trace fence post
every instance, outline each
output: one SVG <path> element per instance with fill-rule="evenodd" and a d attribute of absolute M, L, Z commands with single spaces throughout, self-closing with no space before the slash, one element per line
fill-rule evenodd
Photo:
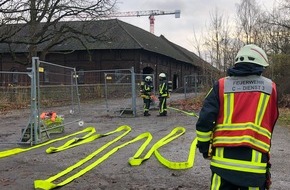
<path fill-rule="evenodd" d="M 37 144 L 38 140 L 39 142 L 39 136 L 42 135 L 37 133 L 39 132 L 40 134 L 39 125 L 39 95 L 39 74 L 38 69 L 39 65 L 39 61 L 38 57 L 33 57 L 32 59 L 31 78 L 31 114 L 29 123 L 27 127 L 28 128 L 30 128 L 30 139 L 32 144 Z"/>
<path fill-rule="evenodd" d="M 107 78 L 107 73 L 104 73 L 105 83 L 104 90 L 105 94 L 106 108 L 107 112 L 109 112 L 108 97 L 108 93 Z"/>
<path fill-rule="evenodd" d="M 195 72 L 194 77 L 194 82 L 195 94 L 196 98 L 198 93 L 198 89 L 197 82 L 198 82 L 197 79 L 198 81 L 197 75 Z"/>
<path fill-rule="evenodd" d="M 135 76 L 134 67 L 132 67 L 131 70 L 131 81 L 132 89 L 131 87 L 132 91 L 132 107 L 133 115 L 136 116 L 136 83 Z"/>
<path fill-rule="evenodd" d="M 184 76 L 183 80 L 184 78 L 184 84 L 183 82 L 184 86 L 184 90 L 185 100 L 187 97 L 187 84 L 188 86 L 187 76 Z"/>

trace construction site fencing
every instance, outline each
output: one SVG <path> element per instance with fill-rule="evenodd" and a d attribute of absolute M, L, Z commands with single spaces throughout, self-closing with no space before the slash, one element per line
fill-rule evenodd
<path fill-rule="evenodd" d="M 8 109 L 25 109 L 30 102 L 30 97 L 31 91 L 30 86 L 31 82 L 30 73 L 28 72 L 24 72 L 0 71 L 1 86 L 0 87 L 0 112 L 4 112 Z"/>
<path fill-rule="evenodd" d="M 83 125 L 80 107 L 80 102 L 77 81 L 76 68 L 66 67 L 53 63 L 41 61 L 35 56 L 32 60 L 32 67 L 27 68 L 28 72 L 1 72 L 2 85 L 1 88 L 1 99 L 7 100 L 7 105 L 18 105 L 16 108 L 20 107 L 26 111 L 22 111 L 22 116 L 27 118 L 27 125 L 24 126 L 19 133 L 20 139 L 16 139 L 15 142 L 0 142 L 3 143 L 34 144 L 41 143 L 49 139 L 51 134 L 64 132 L 66 126 L 77 122 L 79 126 Z M 5 113 L 5 108 L 0 111 Z M 10 108 L 6 106 L 8 110 Z"/>
<path fill-rule="evenodd" d="M 189 94 L 193 94 L 196 96 L 201 93 L 205 93 L 211 88 L 214 83 L 216 79 L 214 78 L 210 75 L 199 75 L 195 74 L 193 75 L 188 75 L 184 76 L 184 92 L 185 98 L 187 98 Z"/>
<path fill-rule="evenodd" d="M 0 89 L 0 111 L 1 115 L 7 116 L 1 120 L 0 128 L 8 122 L 16 127 L 12 131 L 0 130 L 0 144 L 15 143 L 20 142 L 22 128 L 25 128 L 26 123 L 27 124 L 30 117 L 31 90 L 31 72 L 2 71 L 0 71 L 0 78 L 1 82 Z M 24 123 L 15 119 L 14 114 L 21 114 L 22 117 L 27 118 Z M 6 137 L 12 135 L 16 133 L 14 142 L 7 142 Z"/>
<path fill-rule="evenodd" d="M 126 113 L 135 116 L 139 110 L 143 108 L 143 104 L 142 100 L 139 96 L 140 88 L 141 83 L 147 75 L 139 74 L 134 73 L 134 68 L 129 69 L 123 69 L 101 70 L 79 71 L 77 73 L 79 86 L 80 98 L 82 103 L 87 103 L 92 104 L 90 112 L 104 111 L 108 112 L 113 113 L 120 116 Z M 153 75 L 150 76 L 154 79 Z"/>

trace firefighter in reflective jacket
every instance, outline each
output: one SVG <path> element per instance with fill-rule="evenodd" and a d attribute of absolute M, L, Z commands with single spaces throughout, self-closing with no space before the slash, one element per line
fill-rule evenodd
<path fill-rule="evenodd" d="M 169 96 L 168 86 L 165 73 L 160 73 L 159 76 L 159 98 L 158 96 L 159 100 L 159 115 L 157 116 L 166 116 L 167 114 L 167 99 Z"/>
<path fill-rule="evenodd" d="M 141 97 L 143 98 L 144 106 L 143 105 L 144 111 L 144 116 L 150 116 L 149 112 L 151 101 L 151 97 L 153 89 L 152 81 L 152 77 L 151 76 L 147 76 L 145 77 L 145 81 L 141 86 Z"/>
<path fill-rule="evenodd" d="M 228 70 L 228 76 L 218 80 L 205 98 L 196 126 L 198 142 L 198 147 L 204 158 L 211 160 L 210 167 L 212 172 L 211 189 L 220 190 L 244 190 L 252 189 L 259 190 L 268 189 L 271 183 L 270 176 L 270 155 L 269 155 L 271 143 L 272 133 L 279 114 L 278 112 L 276 84 L 269 79 L 261 75 L 264 69 L 269 65 L 266 53 L 258 46 L 251 44 L 241 48 L 236 57 L 234 66 Z"/>

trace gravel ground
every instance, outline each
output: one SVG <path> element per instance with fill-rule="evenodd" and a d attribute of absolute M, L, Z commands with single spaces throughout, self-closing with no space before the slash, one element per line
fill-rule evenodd
<path fill-rule="evenodd" d="M 195 164 L 192 168 L 184 170 L 175 170 L 169 169 L 162 165 L 153 155 L 139 166 L 129 166 L 128 159 L 134 155 L 136 151 L 144 141 L 139 141 L 121 149 L 92 170 L 59 189 L 66 190 L 102 190 L 100 189 L 117 190 L 125 189 L 134 190 L 153 190 L 170 189 L 174 190 L 178 189 L 183 190 L 189 189 L 198 190 L 204 190 L 209 189 L 210 179 L 209 161 L 203 159 L 201 155 L 197 153 L 195 159 Z M 81 128 L 77 123 L 73 123 L 65 127 L 64 135 L 69 134 L 89 126 L 93 126 L 101 134 L 111 131 L 123 125 L 127 125 L 131 127 L 132 131 L 110 148 L 91 160 L 95 161 L 114 146 L 128 141 L 142 133 L 149 132 L 153 135 L 153 139 L 150 144 L 146 152 L 157 141 L 166 135 L 173 129 L 178 126 L 183 126 L 186 130 L 185 134 L 159 149 L 160 153 L 170 160 L 175 161 L 186 161 L 188 156 L 189 148 L 192 141 L 195 137 L 195 124 L 198 119 L 170 109 L 167 117 L 156 117 L 159 111 L 152 109 L 150 117 L 143 117 L 139 111 L 137 117 L 131 117 L 124 115 L 119 117 L 112 113 L 97 110 L 90 104 L 81 104 L 85 111 L 83 118 L 85 125 Z M 35 179 L 46 179 L 58 173 L 93 152 L 118 135 L 111 135 L 96 140 L 92 142 L 57 153 L 53 154 L 46 154 L 45 151 L 48 147 L 62 144 L 67 141 L 59 142 L 9 157 L 0 159 L 0 190 L 27 190 L 34 189 L 33 184 Z M 274 131 L 271 152 L 273 190 L 283 190 L 290 189 L 290 129 L 282 126 L 277 125 Z M 5 114 L 1 116 L 0 139 L 1 142 L 11 142 L 19 137 L 19 133 L 22 127 L 27 124 L 29 114 L 22 111 Z M 15 144 L 0 144 L 0 151 L 19 146 Z M 62 182 L 66 176 L 55 182 Z M 59 137 L 61 135 L 54 135 L 53 138 Z"/>

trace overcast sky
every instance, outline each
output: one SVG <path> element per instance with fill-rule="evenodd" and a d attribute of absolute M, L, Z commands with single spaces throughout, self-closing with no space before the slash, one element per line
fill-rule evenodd
<path fill-rule="evenodd" d="M 157 36 L 163 35 L 169 40 L 191 51 L 195 52 L 192 42 L 194 32 L 198 35 L 206 30 L 206 26 L 208 26 L 210 22 L 210 13 L 213 13 L 217 7 L 219 13 L 223 15 L 224 17 L 228 17 L 231 22 L 234 22 L 234 20 L 236 9 L 236 4 L 241 2 L 238 0 L 119 0 L 119 3 L 117 4 L 118 12 L 137 11 L 156 10 L 167 11 L 171 11 L 180 10 L 181 12 L 180 18 L 175 18 L 175 15 L 165 15 L 155 16 L 154 34 Z M 119 17 L 119 19 L 148 31 L 150 31 L 150 27 L 149 20 L 147 16 L 140 17 Z M 257 0 L 262 9 L 270 9 L 273 5 L 274 0 Z"/>

